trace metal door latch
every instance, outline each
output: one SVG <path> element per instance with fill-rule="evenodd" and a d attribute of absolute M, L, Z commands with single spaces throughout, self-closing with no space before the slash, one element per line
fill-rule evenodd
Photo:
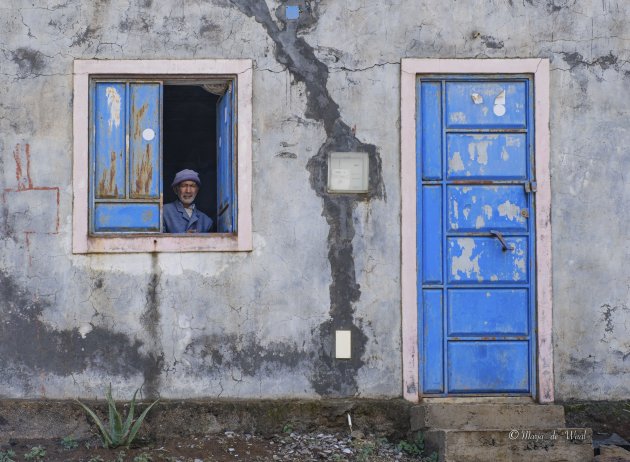
<path fill-rule="evenodd" d="M 537 190 L 537 184 L 534 180 L 533 182 L 526 182 L 524 185 L 525 191 L 528 193 L 535 193 Z"/>
<path fill-rule="evenodd" d="M 503 236 L 501 232 L 495 230 L 491 230 L 488 232 L 494 236 L 499 239 L 500 242 L 502 246 L 502 249 L 504 252 L 509 250 L 510 251 L 514 251 L 514 247 L 512 246 L 508 246 L 508 245 Z"/>
<path fill-rule="evenodd" d="M 221 216 L 228 208 L 229 206 L 229 202 L 228 202 L 223 205 L 222 206 L 217 214 L 217 217 Z"/>

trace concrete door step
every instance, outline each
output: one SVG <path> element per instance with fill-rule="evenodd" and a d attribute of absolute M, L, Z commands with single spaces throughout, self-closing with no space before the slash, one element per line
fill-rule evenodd
<path fill-rule="evenodd" d="M 424 432 L 426 452 L 430 453 L 434 451 L 438 453 L 440 462 L 485 462 L 489 461 L 518 462 L 544 461 L 549 462 L 589 462 L 593 461 L 592 434 L 591 429 L 565 428 L 532 430 L 521 429 L 505 430 L 429 430 Z"/>
<path fill-rule="evenodd" d="M 557 405 L 543 405 L 531 403 L 527 404 L 517 403 L 445 403 L 434 402 L 418 404 L 410 409 L 410 421 L 411 431 L 419 431 L 425 429 L 482 430 L 505 430 L 520 429 L 533 430 L 538 429 L 561 428 L 565 426 L 564 407 Z"/>

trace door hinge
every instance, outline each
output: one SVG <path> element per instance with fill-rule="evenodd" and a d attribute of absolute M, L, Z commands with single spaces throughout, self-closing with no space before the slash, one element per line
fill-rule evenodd
<path fill-rule="evenodd" d="M 530 182 L 526 182 L 524 185 L 525 191 L 528 193 L 533 193 L 537 192 L 537 183 L 534 181 Z"/>

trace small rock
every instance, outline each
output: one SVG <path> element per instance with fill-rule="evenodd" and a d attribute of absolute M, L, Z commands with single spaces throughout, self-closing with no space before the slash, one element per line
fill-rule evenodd
<path fill-rule="evenodd" d="M 351 438 L 358 439 L 364 439 L 365 437 L 364 433 L 358 430 L 354 430 L 351 434 Z"/>

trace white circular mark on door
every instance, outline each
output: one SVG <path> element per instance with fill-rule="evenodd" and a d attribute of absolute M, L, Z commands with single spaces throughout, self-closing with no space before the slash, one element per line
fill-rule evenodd
<path fill-rule="evenodd" d="M 496 116 L 503 116 L 506 112 L 506 106 L 505 108 L 506 100 L 506 94 L 505 90 L 502 90 L 497 96 L 494 101 L 494 104 L 493 111 Z"/>
<path fill-rule="evenodd" d="M 155 137 L 155 133 L 153 129 L 149 128 L 146 128 L 148 129 L 143 130 L 142 135 L 143 139 L 147 141 L 150 141 L 154 139 Z"/>
<path fill-rule="evenodd" d="M 495 105 L 493 109 L 494 114 L 497 116 L 502 116 L 506 113 L 506 109 L 504 105 Z"/>

